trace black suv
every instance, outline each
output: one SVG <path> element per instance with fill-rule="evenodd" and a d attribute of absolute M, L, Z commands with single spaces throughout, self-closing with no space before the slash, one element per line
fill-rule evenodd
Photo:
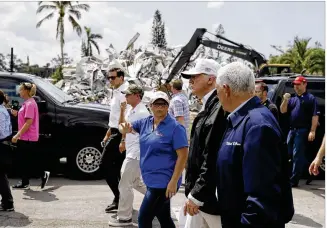
<path fill-rule="evenodd" d="M 37 88 L 37 92 L 34 98 L 38 102 L 40 121 L 39 125 L 40 129 L 40 136 L 39 141 L 43 151 L 50 160 L 51 167 L 55 168 L 54 164 L 59 164 L 60 158 L 66 158 L 68 166 L 68 175 L 72 178 L 80 178 L 95 177 L 99 172 L 99 163 L 102 154 L 102 150 L 100 143 L 104 136 L 108 128 L 109 108 L 108 106 L 97 104 L 83 104 L 74 99 L 49 82 L 39 77 L 25 74 L 0 72 L 0 90 L 3 90 L 9 97 L 11 102 L 18 101 L 20 106 L 23 101 L 19 96 L 18 90 L 19 86 L 22 82 L 30 82 L 35 84 Z M 13 134 L 17 133 L 17 118 L 12 116 Z"/>
<path fill-rule="evenodd" d="M 313 142 L 309 142 L 307 153 L 308 160 L 311 162 L 313 160 L 319 149 L 325 132 L 325 77 L 319 76 L 305 76 L 308 82 L 307 87 L 307 92 L 311 93 L 316 97 L 320 112 L 319 121 L 319 125 L 316 131 L 316 138 Z M 262 81 L 266 83 L 269 89 L 268 94 L 269 99 L 275 103 L 279 110 L 282 100 L 284 93 L 290 93 L 293 97 L 295 94 L 292 82 L 298 75 L 286 77 L 279 76 L 273 77 L 260 77 L 255 80 Z M 280 125 L 283 131 L 285 136 L 287 136 L 289 129 L 289 118 L 288 114 L 281 114 L 280 112 L 279 121 Z"/>

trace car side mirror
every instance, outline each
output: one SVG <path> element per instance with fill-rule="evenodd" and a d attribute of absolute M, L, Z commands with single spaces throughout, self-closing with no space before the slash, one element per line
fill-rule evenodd
<path fill-rule="evenodd" d="M 39 113 L 43 113 L 47 112 L 47 103 L 44 99 L 43 101 L 39 96 L 35 96 L 33 97 L 37 104 L 38 105 Z"/>

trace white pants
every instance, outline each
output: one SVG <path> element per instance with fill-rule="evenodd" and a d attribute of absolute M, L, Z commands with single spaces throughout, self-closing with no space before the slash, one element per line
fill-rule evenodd
<path fill-rule="evenodd" d="M 119 183 L 119 193 L 120 191 L 119 205 L 117 213 L 118 218 L 123 220 L 127 220 L 132 218 L 133 207 L 133 203 L 134 195 L 133 188 L 140 192 L 140 193 L 145 194 L 146 190 L 146 186 L 145 186 L 141 177 L 140 169 L 139 160 L 126 157 L 122 165 L 121 172 L 121 179 Z"/>
<path fill-rule="evenodd" d="M 183 228 L 220 228 L 222 227 L 221 222 L 221 218 L 219 217 L 221 216 L 208 214 L 201 211 L 199 211 L 199 213 L 193 216 L 191 216 L 188 214 L 187 213 L 185 227 Z"/>

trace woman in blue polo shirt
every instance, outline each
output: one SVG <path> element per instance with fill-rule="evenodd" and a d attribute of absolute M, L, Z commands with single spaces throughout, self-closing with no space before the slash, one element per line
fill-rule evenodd
<path fill-rule="evenodd" d="M 130 124 L 123 124 L 119 127 L 122 134 L 136 132 L 140 134 L 140 165 L 142 177 L 147 188 L 139 213 L 138 222 L 139 228 L 148 228 L 152 227 L 152 222 L 155 216 L 159 220 L 161 227 L 170 228 L 175 226 L 170 213 L 170 198 L 174 196 L 181 184 L 181 175 L 186 163 L 188 152 L 188 144 L 186 131 L 184 127 L 168 114 L 169 98 L 165 93 L 157 91 L 151 100 L 150 105 L 153 115 L 143 119 L 134 122 Z"/>

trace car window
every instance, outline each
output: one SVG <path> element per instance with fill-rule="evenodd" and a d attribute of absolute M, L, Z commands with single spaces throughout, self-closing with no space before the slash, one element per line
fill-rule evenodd
<path fill-rule="evenodd" d="M 19 90 L 19 86 L 21 82 L 19 81 L 14 80 L 10 79 L 0 79 L 0 91 L 1 89 L 4 93 L 8 95 L 9 99 L 9 103 L 12 104 L 12 101 L 18 101 L 20 107 L 23 103 L 24 101 L 21 97 L 20 99 Z"/>
<path fill-rule="evenodd" d="M 319 100 L 325 100 L 325 83 L 322 81 L 309 81 L 307 87 L 307 92 L 308 92 L 314 95 Z M 284 93 L 288 93 L 292 94 L 296 93 L 294 91 L 292 82 L 287 82 L 286 85 Z"/>

